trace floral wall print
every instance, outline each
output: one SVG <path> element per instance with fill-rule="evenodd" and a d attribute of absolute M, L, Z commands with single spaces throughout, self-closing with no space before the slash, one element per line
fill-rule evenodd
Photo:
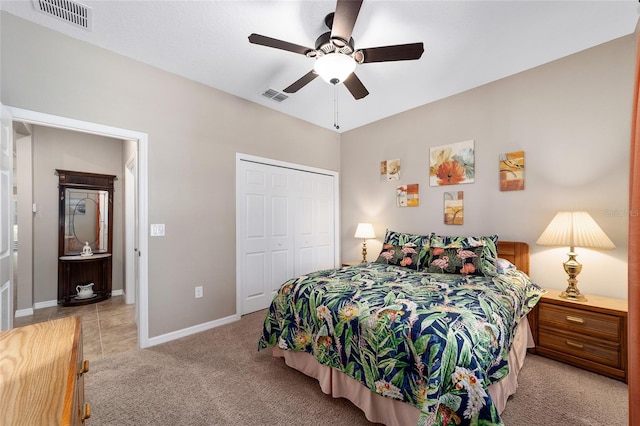
<path fill-rule="evenodd" d="M 464 210 L 463 205 L 463 191 L 459 191 L 455 192 L 444 192 L 444 223 L 448 225 L 462 225 L 464 216 L 463 213 Z"/>
<path fill-rule="evenodd" d="M 386 181 L 399 180 L 400 176 L 399 177 L 400 167 L 400 159 L 395 159 L 393 160 L 385 160 L 380 163 L 380 181 Z"/>
<path fill-rule="evenodd" d="M 519 151 L 502 154 L 499 157 L 500 183 L 500 191 L 524 190 L 524 151 Z"/>
<path fill-rule="evenodd" d="M 385 160 L 380 163 L 380 181 L 387 181 L 387 161 Z"/>
<path fill-rule="evenodd" d="M 419 184 L 409 184 L 407 185 L 402 185 L 397 187 L 396 194 L 396 203 L 398 207 L 414 207 L 419 206 Z"/>
<path fill-rule="evenodd" d="M 430 186 L 437 186 L 470 183 L 474 182 L 475 178 L 475 167 L 474 140 L 472 140 L 430 148 Z"/>

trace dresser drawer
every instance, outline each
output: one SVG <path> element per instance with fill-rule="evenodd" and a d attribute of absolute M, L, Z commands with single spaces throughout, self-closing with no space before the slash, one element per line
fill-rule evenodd
<path fill-rule="evenodd" d="M 616 342 L 620 342 L 622 325 L 620 317 L 597 312 L 589 311 L 563 306 L 541 303 L 539 306 L 539 316 L 538 320 L 541 327 L 544 326 L 556 327 L 573 331 L 601 337 Z"/>
<path fill-rule="evenodd" d="M 563 353 L 612 367 L 617 368 L 622 368 L 621 346 L 619 343 L 607 341 L 580 334 L 547 327 L 541 325 L 539 329 L 539 346 L 559 351 Z"/>

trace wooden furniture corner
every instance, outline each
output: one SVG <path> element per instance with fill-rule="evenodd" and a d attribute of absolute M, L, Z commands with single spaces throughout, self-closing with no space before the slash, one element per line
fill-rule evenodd
<path fill-rule="evenodd" d="M 81 321 L 79 317 L 70 317 L 11 329 L 0 333 L 0 419 L 1 425 L 82 425 L 91 412 L 90 405 L 84 400 L 84 375 L 89 369 L 88 361 L 83 360 Z"/>

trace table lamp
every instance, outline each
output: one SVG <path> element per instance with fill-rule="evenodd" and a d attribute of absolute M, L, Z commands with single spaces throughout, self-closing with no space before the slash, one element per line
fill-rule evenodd
<path fill-rule="evenodd" d="M 373 226 L 371 223 L 359 223 L 356 230 L 354 237 L 363 239 L 362 254 L 363 257 L 361 263 L 366 263 L 367 261 L 366 257 L 367 255 L 366 243 L 366 239 L 370 239 L 375 238 L 375 234 Z"/>
<path fill-rule="evenodd" d="M 575 247 L 602 249 L 614 249 L 615 245 L 587 212 L 583 211 L 566 211 L 558 212 L 538 239 L 535 244 L 546 246 L 570 246 L 569 259 L 563 263 L 565 271 L 568 275 L 568 288 L 559 296 L 570 300 L 584 302 L 587 298 L 578 291 L 576 276 L 581 272 L 582 266 L 576 259 Z"/>

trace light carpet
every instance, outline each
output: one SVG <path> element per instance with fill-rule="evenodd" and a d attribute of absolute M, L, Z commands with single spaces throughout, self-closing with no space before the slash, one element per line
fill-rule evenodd
<path fill-rule="evenodd" d="M 91 403 L 92 417 L 85 422 L 89 426 L 116 425 L 191 425 L 371 425 L 361 411 L 345 399 L 335 399 L 322 393 L 317 381 L 286 366 L 282 359 L 272 357 L 269 350 L 257 352 L 257 343 L 266 311 L 243 316 L 240 321 L 150 348 L 123 353 L 94 362 L 85 378 L 86 400 Z M 518 392 L 510 400 L 502 416 L 507 426 L 573 425 L 598 425 L 622 426 L 628 424 L 627 384 L 533 355 L 528 355 L 520 375 Z"/>

